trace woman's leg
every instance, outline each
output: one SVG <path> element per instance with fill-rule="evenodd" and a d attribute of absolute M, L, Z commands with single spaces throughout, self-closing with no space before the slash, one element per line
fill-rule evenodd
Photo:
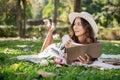
<path fill-rule="evenodd" d="M 42 51 L 51 44 L 53 43 L 53 33 L 55 30 L 54 24 L 47 26 L 47 28 L 48 32 L 43 44 L 41 50 Z"/>

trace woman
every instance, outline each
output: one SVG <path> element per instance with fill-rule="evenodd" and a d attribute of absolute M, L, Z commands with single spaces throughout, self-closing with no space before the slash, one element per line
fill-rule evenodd
<path fill-rule="evenodd" d="M 53 33 L 55 30 L 55 28 L 53 22 L 51 26 L 50 23 L 48 20 L 44 20 L 45 23 L 47 27 L 48 33 L 41 49 L 42 52 L 45 53 L 51 48 L 54 46 L 56 46 L 56 49 L 57 47 L 59 51 L 58 51 L 59 53 L 61 50 L 61 53 L 58 54 L 61 55 L 62 55 L 62 50 L 63 47 L 65 46 L 65 48 L 69 48 L 70 47 L 70 43 L 73 42 L 79 43 L 82 44 L 86 44 L 95 43 L 97 42 L 96 38 L 98 30 L 97 26 L 95 22 L 90 14 L 86 12 L 76 13 L 78 12 L 72 12 L 74 13 L 70 13 L 69 16 L 69 20 L 71 24 L 71 27 L 72 35 L 70 36 L 71 40 L 70 38 L 69 40 L 65 42 L 64 46 L 63 45 L 53 44 L 53 37 L 52 39 Z M 85 64 L 89 64 L 91 63 L 96 59 L 92 58 L 86 54 L 86 58 L 81 57 L 83 56 L 78 56 L 77 59 L 78 60 L 82 63 Z M 65 55 L 65 50 L 64 52 L 64 57 L 67 57 L 66 53 Z M 50 47 L 49 45 L 52 44 L 52 46 Z M 49 46 L 49 48 L 47 47 Z"/>

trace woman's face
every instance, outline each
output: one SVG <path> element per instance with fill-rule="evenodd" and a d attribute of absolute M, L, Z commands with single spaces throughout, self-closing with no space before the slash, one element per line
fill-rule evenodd
<path fill-rule="evenodd" d="M 73 29 L 73 30 L 75 34 L 75 36 L 79 37 L 84 36 L 82 35 L 86 32 L 85 31 L 82 25 L 81 20 L 79 17 L 77 17 L 74 22 Z"/>

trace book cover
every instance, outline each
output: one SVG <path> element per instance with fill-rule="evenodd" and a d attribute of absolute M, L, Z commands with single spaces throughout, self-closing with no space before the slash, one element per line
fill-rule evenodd
<path fill-rule="evenodd" d="M 74 43 L 75 42 L 71 43 L 71 47 L 66 49 L 67 55 L 67 62 L 70 63 L 75 60 L 76 60 L 79 55 L 80 55 L 85 58 L 86 58 L 85 54 L 86 54 L 91 57 L 93 58 L 97 58 L 101 55 L 102 51 L 102 47 L 101 43 L 96 43 L 86 44 L 82 44 Z"/>

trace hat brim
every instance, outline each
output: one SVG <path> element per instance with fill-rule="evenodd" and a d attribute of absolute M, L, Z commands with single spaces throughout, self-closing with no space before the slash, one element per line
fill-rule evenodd
<path fill-rule="evenodd" d="M 88 21 L 92 28 L 94 32 L 95 36 L 97 36 L 98 28 L 97 24 L 96 23 L 90 14 L 86 12 L 76 13 L 78 12 L 72 12 L 74 13 L 70 13 L 69 16 L 69 20 L 71 24 L 72 24 L 74 20 L 76 17 L 80 17 Z"/>

